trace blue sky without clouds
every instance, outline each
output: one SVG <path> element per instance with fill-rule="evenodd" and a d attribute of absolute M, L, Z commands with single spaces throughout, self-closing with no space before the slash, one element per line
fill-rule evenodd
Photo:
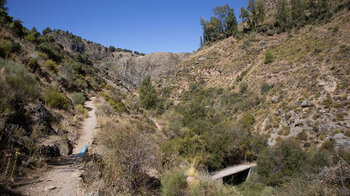
<path fill-rule="evenodd" d="M 155 52 L 191 52 L 198 49 L 199 45 L 199 39 L 202 34 L 200 23 L 200 16 L 208 20 L 212 14 L 212 7 L 228 4 L 235 9 L 236 16 L 238 17 L 240 7 L 247 5 L 248 0 L 143 0 L 55 0 L 9 0 L 7 4 L 9 15 L 22 21 L 24 26 L 30 29 L 35 26 L 40 31 L 46 28 L 67 30 L 85 39 L 107 46 L 113 45 L 113 46 L 137 51 L 146 53 Z"/>

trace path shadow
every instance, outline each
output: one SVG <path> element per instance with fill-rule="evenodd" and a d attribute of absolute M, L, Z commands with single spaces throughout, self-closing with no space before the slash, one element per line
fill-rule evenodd
<path fill-rule="evenodd" d="M 47 162 L 49 165 L 60 166 L 74 165 L 80 161 L 77 159 L 77 155 L 74 154 L 70 156 L 60 157 L 48 160 Z"/>
<path fill-rule="evenodd" d="M 85 108 L 89 111 L 90 111 L 94 110 L 90 107 L 87 107 Z"/>

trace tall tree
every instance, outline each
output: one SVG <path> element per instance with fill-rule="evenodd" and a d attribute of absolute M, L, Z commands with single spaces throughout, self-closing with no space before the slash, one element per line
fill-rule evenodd
<path fill-rule="evenodd" d="M 259 22 L 263 24 L 265 17 L 265 4 L 264 0 L 257 0 L 256 5 L 256 11 L 257 19 L 257 23 L 259 23 Z"/>
<path fill-rule="evenodd" d="M 237 25 L 238 25 L 236 17 L 234 13 L 233 7 L 231 10 L 230 8 L 230 13 L 229 11 L 225 20 L 225 30 L 228 35 L 231 36 L 235 34 L 237 30 Z"/>
<path fill-rule="evenodd" d="M 4 6 L 7 4 L 7 0 L 0 0 L 0 9 L 2 9 L 6 11 L 7 8 Z"/>
<path fill-rule="evenodd" d="M 284 30 L 288 27 L 289 23 L 289 12 L 288 7 L 287 0 L 278 0 L 276 7 L 277 7 L 276 19 L 280 27 Z"/>
<path fill-rule="evenodd" d="M 257 24 L 258 18 L 257 18 L 256 1 L 254 0 L 249 0 L 248 3 L 247 9 L 249 12 L 248 23 L 250 27 L 251 28 L 255 28 Z"/>
<path fill-rule="evenodd" d="M 246 23 L 248 18 L 249 18 L 249 12 L 242 6 L 240 10 L 240 14 L 239 17 L 241 20 L 243 25 L 243 29 L 245 24 Z"/>
<path fill-rule="evenodd" d="M 291 19 L 292 19 L 294 23 L 299 23 L 305 20 L 305 11 L 304 1 L 300 0 L 290 0 L 291 8 Z"/>
<path fill-rule="evenodd" d="M 213 10 L 214 13 L 220 21 L 222 26 L 222 27 L 221 31 L 227 35 L 225 36 L 230 36 L 234 34 L 236 32 L 237 28 L 237 22 L 236 17 L 234 13 L 234 9 L 229 7 L 229 5 L 225 4 L 227 5 L 215 7 Z"/>
<path fill-rule="evenodd" d="M 151 77 L 148 75 L 147 75 L 142 82 L 142 84 L 139 88 L 140 103 L 142 107 L 146 109 L 150 109 L 154 107 L 156 105 L 157 101 L 157 94 L 155 89 L 152 85 L 151 81 Z"/>

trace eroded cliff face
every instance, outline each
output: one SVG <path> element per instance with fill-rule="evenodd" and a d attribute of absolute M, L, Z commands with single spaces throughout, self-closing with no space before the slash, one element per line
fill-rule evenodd
<path fill-rule="evenodd" d="M 138 87 L 141 83 L 144 77 L 150 75 L 153 79 L 157 79 L 163 76 L 168 75 L 181 60 L 190 55 L 183 53 L 177 54 L 166 52 L 160 53 L 151 53 L 147 55 L 143 56 L 133 56 L 129 54 L 121 54 L 113 55 L 116 57 L 110 58 L 106 58 L 102 63 L 101 61 L 101 66 L 106 69 L 110 68 L 108 74 L 113 78 L 119 79 L 121 83 L 131 89 Z"/>
<path fill-rule="evenodd" d="M 111 81 L 116 81 L 128 89 L 134 89 L 140 85 L 145 76 L 150 75 L 154 79 L 158 79 L 158 78 L 168 74 L 175 68 L 173 67 L 186 57 L 191 55 L 187 53 L 180 53 L 176 54 L 168 52 L 151 53 L 146 55 L 133 54 L 129 52 L 119 51 L 113 51 L 101 45 L 87 41 L 70 33 L 58 30 L 49 34 L 63 47 L 63 49 L 72 53 L 78 53 L 82 55 L 87 55 L 93 62 L 93 66 L 103 71 L 103 73 L 110 77 Z"/>

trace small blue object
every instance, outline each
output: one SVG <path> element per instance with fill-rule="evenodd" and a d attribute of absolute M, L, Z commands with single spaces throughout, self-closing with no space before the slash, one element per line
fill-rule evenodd
<path fill-rule="evenodd" d="M 83 155 L 87 153 L 88 149 L 87 145 L 85 145 L 80 152 L 77 157 L 78 159 L 82 157 Z"/>

